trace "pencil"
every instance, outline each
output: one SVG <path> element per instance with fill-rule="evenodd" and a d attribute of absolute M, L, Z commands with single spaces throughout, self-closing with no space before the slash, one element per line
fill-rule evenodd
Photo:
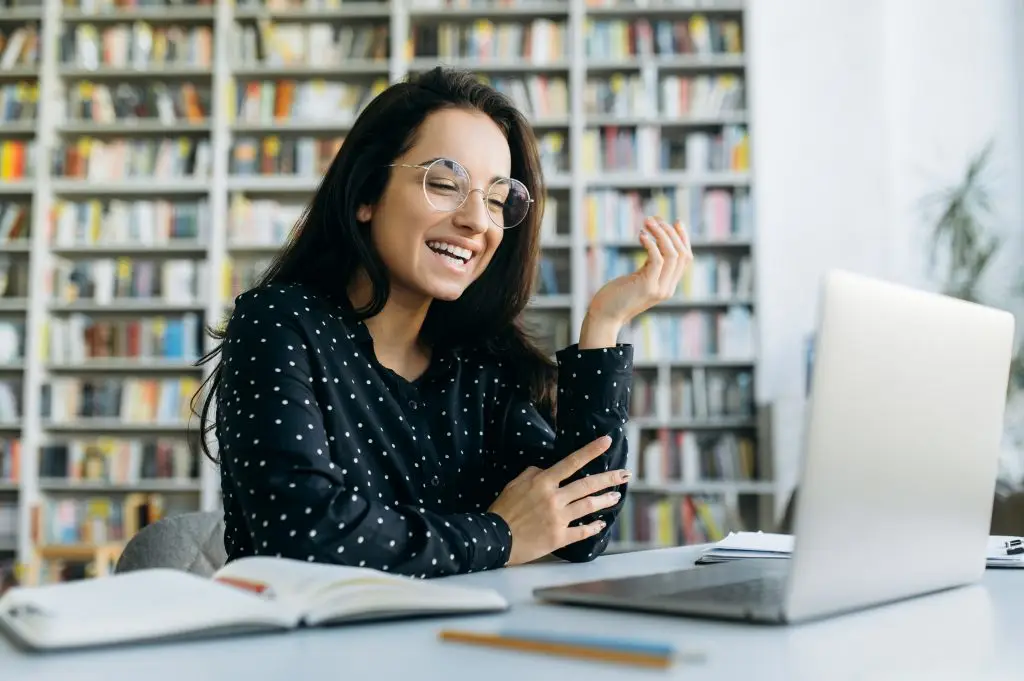
<path fill-rule="evenodd" d="M 663 669 L 672 665 L 672 657 L 669 655 L 610 647 L 572 643 L 567 641 L 530 639 L 504 635 L 472 632 L 445 630 L 440 633 L 441 640 L 526 652 L 532 652 L 587 660 Z"/>

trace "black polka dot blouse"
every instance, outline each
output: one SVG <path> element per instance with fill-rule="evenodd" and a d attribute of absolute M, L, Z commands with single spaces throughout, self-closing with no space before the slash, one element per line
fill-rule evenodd
<path fill-rule="evenodd" d="M 625 434 L 632 375 L 632 346 L 581 350 L 574 345 L 558 352 L 557 432 L 527 397 L 512 365 L 478 351 L 435 349 L 428 371 L 411 383 L 377 362 L 368 328 L 345 314 L 350 308 L 296 284 L 274 285 L 247 291 L 237 298 L 223 347 L 222 382 L 218 390 L 216 426 L 225 517 L 225 547 L 229 560 L 251 555 L 267 555 L 372 568 L 426 578 L 498 568 L 508 561 L 512 538 L 505 520 L 487 510 L 508 482 L 530 465 L 546 468 L 604 433 L 613 436 L 609 450 L 574 477 L 626 466 L 627 447 Z M 603 518 L 608 524 L 600 534 L 560 549 L 555 555 L 568 561 L 587 561 L 602 553 L 621 503 L 583 521 Z"/>

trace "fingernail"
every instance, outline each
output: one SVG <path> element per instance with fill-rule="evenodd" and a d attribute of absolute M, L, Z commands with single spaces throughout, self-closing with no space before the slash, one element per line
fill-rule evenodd
<path fill-rule="evenodd" d="M 609 493 L 609 497 L 615 502 L 616 502 L 621 498 L 621 494 L 616 491 L 612 491 L 614 492 Z"/>
<path fill-rule="evenodd" d="M 597 521 L 598 530 L 603 530 L 606 526 L 606 525 L 605 521 L 601 520 Z"/>
<path fill-rule="evenodd" d="M 627 470 L 625 470 L 620 473 L 620 478 L 624 481 L 628 481 L 631 477 L 631 472 Z"/>

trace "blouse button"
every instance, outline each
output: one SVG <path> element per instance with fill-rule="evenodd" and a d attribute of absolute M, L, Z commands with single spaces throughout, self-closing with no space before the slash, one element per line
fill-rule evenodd
<path fill-rule="evenodd" d="M 435 487 L 439 486 L 440 482 L 439 477 L 435 476 L 431 478 L 430 484 Z"/>
<path fill-rule="evenodd" d="M 409 402 L 409 406 L 412 410 L 416 410 L 418 407 L 417 401 L 411 400 Z"/>

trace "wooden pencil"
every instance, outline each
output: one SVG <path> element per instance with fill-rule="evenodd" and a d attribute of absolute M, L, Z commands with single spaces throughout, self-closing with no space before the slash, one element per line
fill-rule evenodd
<path fill-rule="evenodd" d="M 588 660 L 662 669 L 668 668 L 672 663 L 672 656 L 609 648 L 574 644 L 556 641 L 547 641 L 510 637 L 494 634 L 446 630 L 439 633 L 442 640 L 524 652 L 532 652 Z"/>

